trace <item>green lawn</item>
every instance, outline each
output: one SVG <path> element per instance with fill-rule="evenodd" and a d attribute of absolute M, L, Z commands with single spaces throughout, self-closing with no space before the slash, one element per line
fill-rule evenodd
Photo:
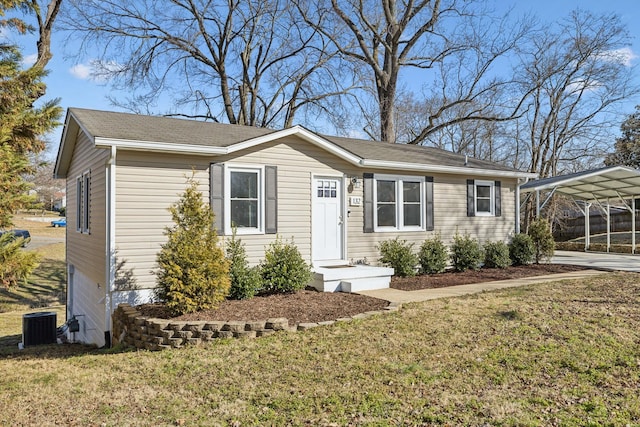
<path fill-rule="evenodd" d="M 282 333 L 255 340 L 223 340 L 211 346 L 153 353 L 144 351 L 97 350 L 79 346 L 39 346 L 20 351 L 5 348 L 0 354 L 0 425 L 348 425 L 595 425 L 640 425 L 640 276 L 633 273 L 610 273 L 587 280 L 560 282 L 409 305 L 398 312 L 297 333 Z"/>

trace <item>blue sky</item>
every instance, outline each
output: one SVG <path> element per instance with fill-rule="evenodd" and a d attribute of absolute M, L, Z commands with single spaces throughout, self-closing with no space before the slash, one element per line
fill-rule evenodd
<path fill-rule="evenodd" d="M 60 104 L 65 110 L 69 107 L 77 107 L 108 110 L 119 110 L 110 104 L 107 96 L 126 96 L 126 94 L 115 92 L 108 87 L 105 82 L 91 76 L 91 66 L 89 60 L 84 63 L 77 63 L 74 59 L 65 56 L 73 53 L 74 45 L 67 45 L 66 34 L 54 33 L 52 41 L 52 50 L 54 57 L 48 66 L 49 74 L 46 80 L 48 90 L 47 99 L 60 98 Z M 553 21 L 577 8 L 600 13 L 615 13 L 619 15 L 633 37 L 630 55 L 632 65 L 638 65 L 640 61 L 640 0 L 536 0 L 532 1 L 526 0 L 515 1 L 494 0 L 506 10 L 510 4 L 514 7 L 514 13 L 522 13 L 531 12 L 543 20 Z M 49 157 L 55 156 L 61 135 L 61 127 L 47 137 L 51 142 L 48 152 Z M 18 40 L 26 45 L 23 53 L 26 58 L 35 53 L 35 42 L 28 46 L 29 41 L 25 39 Z M 624 108 L 630 114 L 639 100 L 631 100 Z M 640 83 L 640 74 L 637 79 Z"/>

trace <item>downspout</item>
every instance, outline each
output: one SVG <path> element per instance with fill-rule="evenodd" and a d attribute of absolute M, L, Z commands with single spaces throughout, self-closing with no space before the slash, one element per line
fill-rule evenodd
<path fill-rule="evenodd" d="M 106 209 L 105 213 L 106 217 L 106 238 L 105 253 L 107 254 L 105 287 L 106 292 L 105 299 L 105 326 L 104 330 L 105 340 L 105 347 L 111 347 L 111 331 L 112 296 L 113 288 L 115 281 L 116 255 L 115 248 L 115 187 L 116 157 L 116 147 L 112 146 L 109 158 L 106 163 Z"/>

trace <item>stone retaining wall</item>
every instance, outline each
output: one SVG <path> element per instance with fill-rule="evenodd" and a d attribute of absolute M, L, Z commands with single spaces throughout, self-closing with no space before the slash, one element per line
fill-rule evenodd
<path fill-rule="evenodd" d="M 146 317 L 129 304 L 123 303 L 118 306 L 113 315 L 112 341 L 113 345 L 122 344 L 153 351 L 174 348 L 180 348 L 187 345 L 197 345 L 221 338 L 254 338 L 273 334 L 278 331 L 300 331 L 319 326 L 365 318 L 374 315 L 397 310 L 398 306 L 391 305 L 382 310 L 363 313 L 351 317 L 316 323 L 301 323 L 290 326 L 287 318 L 275 318 L 259 321 L 179 321 Z"/>

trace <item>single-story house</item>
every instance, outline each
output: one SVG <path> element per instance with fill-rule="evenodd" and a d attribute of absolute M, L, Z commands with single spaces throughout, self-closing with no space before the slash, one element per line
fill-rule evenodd
<path fill-rule="evenodd" d="M 482 241 L 508 240 L 518 229 L 519 184 L 534 175 L 434 148 L 320 135 L 300 126 L 279 130 L 179 119 L 72 108 L 68 110 L 55 167 L 55 178 L 65 178 L 69 203 L 67 210 L 68 318 L 75 316 L 81 323 L 74 340 L 102 345 L 110 342 L 111 314 L 120 302 L 141 303 L 153 298 L 155 258 L 165 238 L 164 229 L 172 224 L 168 206 L 178 201 L 193 170 L 200 189 L 215 211 L 217 231 L 223 241 L 236 225 L 238 237 L 245 243 L 250 263 L 259 263 L 266 246 L 278 236 L 294 240 L 302 255 L 318 272 L 329 265 L 377 265 L 379 256 L 376 246 L 382 241 L 398 236 L 417 245 L 437 232 L 448 245 L 455 233 L 468 233 Z M 339 281 L 327 288 L 320 284 L 320 290 L 340 290 Z"/>

